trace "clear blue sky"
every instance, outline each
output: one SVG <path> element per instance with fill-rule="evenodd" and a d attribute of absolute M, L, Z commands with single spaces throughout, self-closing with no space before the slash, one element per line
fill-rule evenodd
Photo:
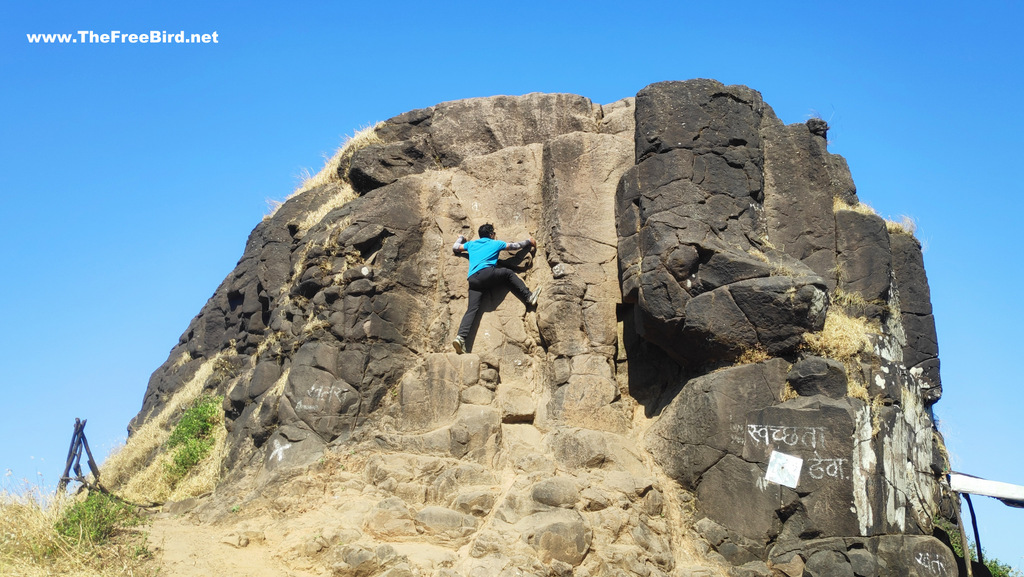
<path fill-rule="evenodd" d="M 958 471 L 1024 485 L 1020 328 L 1022 323 L 1020 234 L 1020 139 L 1024 131 L 1024 51 L 1019 44 L 1022 10 L 1012 2 L 706 2 L 517 2 L 491 8 L 487 2 L 43 2 L 0 4 L 0 300 L 4 310 L 0 344 L 0 388 L 6 409 L 0 423 L 0 470 L 8 487 L 24 479 L 53 485 L 62 470 L 75 416 L 89 419 L 87 434 L 94 451 L 104 456 L 124 435 L 125 425 L 140 407 L 148 378 L 241 255 L 248 234 L 267 211 L 267 199 L 284 199 L 305 167 L 315 173 L 346 134 L 379 120 L 449 99 L 536 92 L 575 92 L 603 104 L 630 96 L 652 82 L 703 77 L 756 88 L 787 124 L 819 115 L 831 123 L 831 150 L 848 159 L 861 199 L 889 218 L 909 214 L 918 222 L 937 320 L 945 395 L 935 408 Z M 1024 513 L 987 498 L 975 499 L 988 553 L 1024 569 Z M 154 30 L 218 33 L 217 44 L 29 44 L 27 33 L 74 33 L 79 31 L 142 33 Z"/>

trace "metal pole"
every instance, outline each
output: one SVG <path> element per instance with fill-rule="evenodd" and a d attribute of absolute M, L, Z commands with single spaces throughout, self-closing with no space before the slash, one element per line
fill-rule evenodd
<path fill-rule="evenodd" d="M 952 492 L 958 497 L 955 508 L 953 507 L 956 518 L 958 529 L 959 527 L 961 541 L 967 574 L 968 577 L 973 577 L 972 564 L 972 560 L 965 530 L 960 511 L 960 501 L 959 499 L 960 493 Z"/>
<path fill-rule="evenodd" d="M 983 565 L 984 564 L 981 541 L 976 518 L 971 499 L 968 493 L 963 494 L 967 502 L 972 519 L 972 522 L 979 563 Z"/>

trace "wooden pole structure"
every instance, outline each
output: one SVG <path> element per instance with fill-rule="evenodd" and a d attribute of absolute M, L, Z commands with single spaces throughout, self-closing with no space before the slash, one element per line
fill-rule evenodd
<path fill-rule="evenodd" d="M 60 479 L 57 488 L 57 494 L 62 493 L 67 488 L 67 483 L 71 480 L 70 473 L 73 469 L 75 476 L 74 480 L 87 485 L 87 481 L 82 472 L 80 461 L 82 456 L 83 450 L 87 456 L 87 463 L 97 483 L 99 479 L 99 469 L 92 454 L 84 433 L 84 429 L 87 421 L 76 418 L 74 430 L 63 474 Z"/>
<path fill-rule="evenodd" d="M 66 461 L 66 465 L 57 487 L 57 494 L 61 493 L 66 487 L 69 476 L 73 463 L 76 452 L 79 437 L 82 433 L 82 422 L 76 417 L 73 436 L 70 444 Z"/>

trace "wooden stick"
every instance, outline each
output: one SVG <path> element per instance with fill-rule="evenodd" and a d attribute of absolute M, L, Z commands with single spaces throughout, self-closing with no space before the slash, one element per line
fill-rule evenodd
<path fill-rule="evenodd" d="M 84 421 L 83 423 L 83 427 L 80 431 L 76 452 L 74 466 L 73 468 L 77 476 L 82 477 L 81 462 L 81 458 L 83 450 L 84 428 Z"/>
<path fill-rule="evenodd" d="M 99 469 L 93 457 L 87 440 L 84 433 L 84 427 L 85 423 L 83 420 L 83 430 L 81 438 L 82 443 L 84 446 L 87 456 L 87 460 L 89 467 L 98 483 L 99 480 Z"/>
<path fill-rule="evenodd" d="M 69 447 L 65 468 L 57 487 L 57 493 L 62 492 L 66 487 L 68 478 L 72 465 L 72 461 L 75 451 L 79 435 L 81 434 L 81 423 L 80 419 L 76 418 L 74 427 L 74 431 L 70 446 Z"/>

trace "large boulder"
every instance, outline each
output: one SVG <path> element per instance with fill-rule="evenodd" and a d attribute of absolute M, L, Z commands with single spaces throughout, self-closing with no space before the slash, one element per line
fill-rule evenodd
<path fill-rule="evenodd" d="M 342 152 L 328 183 L 295 195 L 252 231 L 241 259 L 153 375 L 131 429 L 169 430 L 183 405 L 200 394 L 224 395 L 225 430 L 215 466 L 224 476 L 202 513 L 228 523 L 237 499 L 257 500 L 316 533 L 289 551 L 309 552 L 295 570 L 343 575 L 709 575 L 718 561 L 733 565 L 736 575 L 940 575 L 953 564 L 949 552 L 929 536 L 941 501 L 942 446 L 929 408 L 940 396 L 937 342 L 920 244 L 860 205 L 845 160 L 827 151 L 827 124 L 817 119 L 787 127 L 753 89 L 705 80 L 655 83 L 631 97 L 603 106 L 575 94 L 535 94 L 462 100 L 411 111 L 381 123 Z M 449 348 L 467 305 L 467 262 L 450 251 L 457 234 L 473 235 L 487 222 L 507 241 L 534 237 L 540 244 L 501 259 L 532 288 L 544 289 L 535 308 L 497 288 L 484 297 L 464 355 Z M 139 464 L 159 477 L 161 447 L 153 446 Z M 788 458 L 790 479 L 774 475 L 779 457 Z M 326 510 L 314 522 L 305 516 L 312 507 Z"/>

